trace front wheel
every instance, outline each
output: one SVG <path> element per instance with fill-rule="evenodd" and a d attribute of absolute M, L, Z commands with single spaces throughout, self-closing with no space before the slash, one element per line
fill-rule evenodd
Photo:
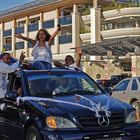
<path fill-rule="evenodd" d="M 136 110 L 138 119 L 140 120 L 140 103 L 137 101 L 136 101 L 132 103 L 132 105 Z"/>
<path fill-rule="evenodd" d="M 41 136 L 38 130 L 35 126 L 34 127 L 33 125 L 29 127 L 26 134 L 26 140 L 43 140 L 41 137 Z"/>

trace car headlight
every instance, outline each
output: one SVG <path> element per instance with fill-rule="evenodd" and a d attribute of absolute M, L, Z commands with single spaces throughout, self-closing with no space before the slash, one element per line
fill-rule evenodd
<path fill-rule="evenodd" d="M 61 117 L 49 116 L 48 118 L 47 116 L 46 123 L 49 128 L 57 129 L 66 128 L 76 128 L 76 125 L 71 121 L 65 118 Z"/>
<path fill-rule="evenodd" d="M 133 112 L 129 113 L 126 119 L 126 123 L 132 123 L 140 121 L 139 120 L 139 119 L 138 115 L 136 111 L 131 111 Z"/>

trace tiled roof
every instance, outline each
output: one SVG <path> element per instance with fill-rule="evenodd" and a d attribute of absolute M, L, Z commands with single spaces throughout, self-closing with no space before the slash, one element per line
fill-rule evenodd
<path fill-rule="evenodd" d="M 35 0 L 35 1 L 25 4 L 6 10 L 2 11 L 0 11 L 0 18 L 13 14 L 28 10 L 42 6 L 51 4 L 62 0 Z"/>

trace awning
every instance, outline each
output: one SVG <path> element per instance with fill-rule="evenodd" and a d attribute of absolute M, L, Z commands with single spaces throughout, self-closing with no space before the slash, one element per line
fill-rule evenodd
<path fill-rule="evenodd" d="M 109 51 L 111 51 L 113 56 L 124 56 L 129 53 L 135 53 L 136 48 L 140 47 L 140 37 L 122 37 L 124 38 L 119 38 L 106 40 L 101 42 L 85 46 L 82 47 L 82 51 L 84 54 L 95 55 L 106 56 Z"/>

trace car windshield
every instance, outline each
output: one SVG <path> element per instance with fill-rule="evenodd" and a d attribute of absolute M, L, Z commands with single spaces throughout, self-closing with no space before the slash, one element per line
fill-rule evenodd
<path fill-rule="evenodd" d="M 29 86 L 30 94 L 32 96 L 48 97 L 53 96 L 63 95 L 80 94 L 91 94 L 95 95 L 100 94 L 103 92 L 97 84 L 90 78 L 85 74 L 81 72 L 82 73 L 63 73 L 63 74 L 58 73 L 50 74 L 34 74 L 30 75 L 27 77 Z"/>

